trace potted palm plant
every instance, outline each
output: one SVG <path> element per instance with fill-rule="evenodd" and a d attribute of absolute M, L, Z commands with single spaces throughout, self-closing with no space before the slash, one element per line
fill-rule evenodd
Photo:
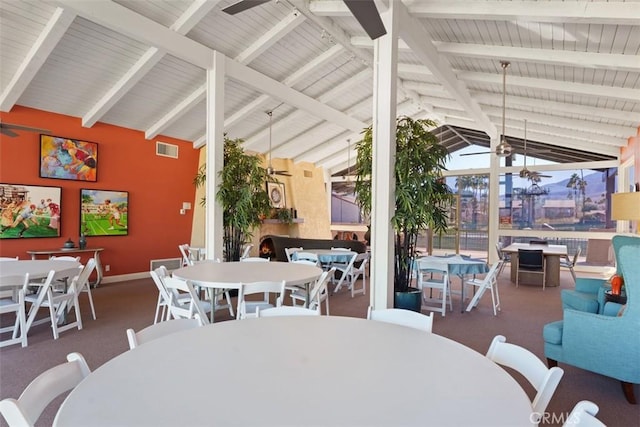
<path fill-rule="evenodd" d="M 395 299 L 394 306 L 420 311 L 421 302 L 419 290 L 411 286 L 417 239 L 420 232 L 429 229 L 440 234 L 447 229 L 448 211 L 452 201 L 452 192 L 442 177 L 442 172 L 445 168 L 445 162 L 449 155 L 445 147 L 439 144 L 436 137 L 428 130 L 437 126 L 435 121 L 428 119 L 414 119 L 404 116 L 397 118 L 396 126 L 395 191 L 395 210 L 391 225 L 394 231 L 394 277 Z M 356 178 L 355 189 L 356 199 L 365 216 L 371 213 L 372 135 L 372 126 L 364 130 L 362 140 L 357 143 L 357 156 L 355 170 Z M 400 301 L 407 297 L 412 301 L 407 307 Z"/>
<path fill-rule="evenodd" d="M 223 233 L 224 257 L 226 261 L 239 261 L 244 245 L 252 239 L 252 229 L 260 225 L 262 219 L 270 213 L 271 207 L 265 183 L 274 180 L 262 165 L 262 160 L 259 156 L 247 154 L 242 147 L 243 139 L 230 139 L 225 136 L 224 145 L 224 166 L 220 173 L 221 180 L 216 195 L 217 200 L 221 203 L 223 210 Z M 193 181 L 197 188 L 206 181 L 206 165 L 202 165 Z M 203 199 L 200 204 L 205 204 L 207 200 Z"/>

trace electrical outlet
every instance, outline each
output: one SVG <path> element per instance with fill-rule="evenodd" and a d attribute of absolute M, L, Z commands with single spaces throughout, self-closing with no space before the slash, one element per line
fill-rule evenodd
<path fill-rule="evenodd" d="M 105 265 L 105 271 L 108 272 L 110 271 L 110 265 Z"/>

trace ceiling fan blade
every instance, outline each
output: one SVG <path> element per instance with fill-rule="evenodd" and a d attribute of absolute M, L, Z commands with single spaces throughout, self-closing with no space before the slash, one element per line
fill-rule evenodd
<path fill-rule="evenodd" d="M 231 15 L 234 15 L 264 3 L 265 3 L 271 0 L 242 0 L 229 6 L 221 10 L 224 12 Z"/>
<path fill-rule="evenodd" d="M 21 130 L 39 133 L 51 133 L 51 131 L 49 130 L 32 127 L 12 124 L 0 122 L 0 133 L 12 137 L 18 136 L 17 132 L 13 132 L 13 130 Z"/>
<path fill-rule="evenodd" d="M 283 171 L 276 170 L 275 173 L 277 175 L 286 176 L 291 177 L 292 175 L 287 171 L 281 170 Z"/>
<path fill-rule="evenodd" d="M 18 136 L 18 134 L 9 129 L 4 127 L 0 127 L 0 134 L 2 134 L 6 135 L 10 137 L 14 137 Z"/>
<path fill-rule="evenodd" d="M 373 0 L 343 0 L 346 5 L 356 19 L 368 35 L 373 40 L 387 33 L 376 6 Z"/>
<path fill-rule="evenodd" d="M 465 153 L 459 155 L 462 156 L 469 156 L 476 155 L 491 154 L 496 152 L 492 152 L 490 151 L 488 152 L 483 152 Z"/>

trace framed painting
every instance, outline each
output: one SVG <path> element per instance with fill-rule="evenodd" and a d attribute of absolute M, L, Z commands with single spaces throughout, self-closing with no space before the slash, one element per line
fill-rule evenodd
<path fill-rule="evenodd" d="M 267 191 L 272 208 L 286 208 L 285 195 L 285 186 L 283 183 L 275 182 L 267 182 Z"/>
<path fill-rule="evenodd" d="M 61 222 L 61 187 L 39 186 L 0 183 L 0 206 L 1 218 L 0 239 L 29 238 L 57 237 L 61 236 L 60 226 Z"/>
<path fill-rule="evenodd" d="M 80 196 L 81 201 L 80 226 L 80 233 L 86 236 L 117 236 L 128 235 L 128 207 L 129 199 L 128 192 L 124 191 L 85 189 L 80 189 Z"/>
<path fill-rule="evenodd" d="M 98 144 L 96 143 L 48 135 L 40 134 L 40 177 L 45 178 L 63 179 L 93 182 L 97 181 Z"/>

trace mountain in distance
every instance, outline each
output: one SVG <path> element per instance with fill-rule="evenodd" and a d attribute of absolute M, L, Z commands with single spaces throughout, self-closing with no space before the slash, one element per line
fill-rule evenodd
<path fill-rule="evenodd" d="M 593 172 L 589 174 L 585 174 L 583 179 L 586 181 L 586 197 L 595 201 L 600 199 L 604 193 L 606 195 L 606 182 L 603 180 L 604 174 L 600 172 Z M 573 195 L 573 190 L 566 186 L 571 179 L 567 178 L 565 179 L 554 183 L 546 184 L 544 183 L 544 179 L 539 185 L 549 191 L 547 197 L 557 199 L 561 198 L 566 199 L 570 191 Z"/>

